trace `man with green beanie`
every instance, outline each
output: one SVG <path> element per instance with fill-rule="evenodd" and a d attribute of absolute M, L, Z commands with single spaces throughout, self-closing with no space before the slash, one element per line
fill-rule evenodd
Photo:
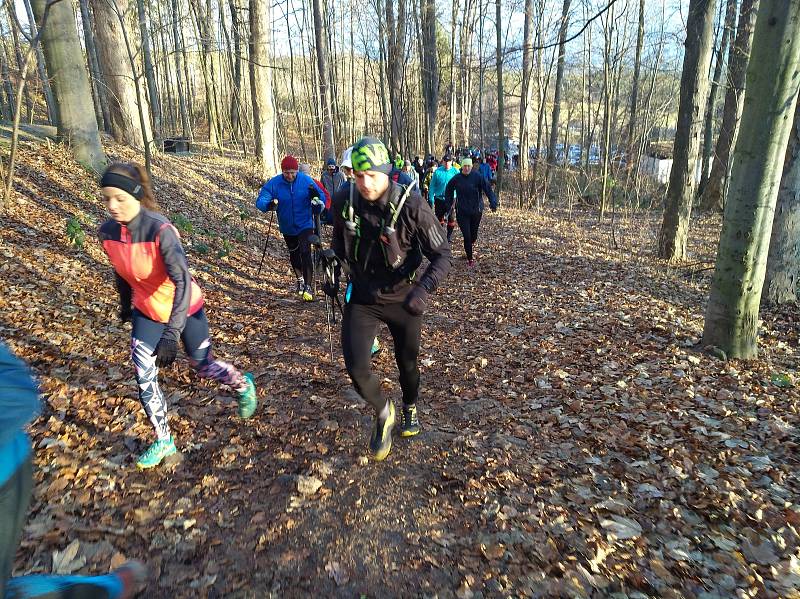
<path fill-rule="evenodd" d="M 342 346 L 346 367 L 356 390 L 375 410 L 375 419 L 369 445 L 376 461 L 385 459 L 391 448 L 391 433 L 395 423 L 395 410 L 392 401 L 382 397 L 380 379 L 371 371 L 370 348 L 381 322 L 386 324 L 393 339 L 403 398 L 401 436 L 410 437 L 421 432 L 416 407 L 420 376 L 417 362 L 419 350 L 422 318 L 429 297 L 447 276 L 451 260 L 450 246 L 431 208 L 421 197 L 414 184 L 402 185 L 391 180 L 392 161 L 384 144 L 374 137 L 365 137 L 354 145 L 351 155 L 355 184 L 336 192 L 333 200 L 334 222 L 332 248 L 349 276 L 342 326 Z M 430 263 L 420 278 L 416 276 L 424 254 Z"/>

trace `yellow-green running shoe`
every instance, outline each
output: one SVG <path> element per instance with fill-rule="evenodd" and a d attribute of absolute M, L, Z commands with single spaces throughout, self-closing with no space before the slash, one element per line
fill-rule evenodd
<path fill-rule="evenodd" d="M 393 404 L 390 400 L 389 405 L 389 415 L 385 420 L 381 420 L 379 416 L 375 416 L 375 423 L 369 445 L 373 454 L 373 458 L 377 461 L 382 461 L 387 457 L 391 449 L 392 441 L 391 433 L 395 423 L 395 409 Z"/>

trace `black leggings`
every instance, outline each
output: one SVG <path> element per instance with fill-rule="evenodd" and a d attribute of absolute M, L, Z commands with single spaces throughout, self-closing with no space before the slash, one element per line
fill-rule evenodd
<path fill-rule="evenodd" d="M 307 229 L 302 231 L 297 235 L 283 235 L 289 252 L 290 263 L 297 277 L 302 276 L 306 285 L 311 285 L 313 277 L 313 273 L 311 251 L 309 237 L 314 234 L 314 229 Z"/>
<path fill-rule="evenodd" d="M 408 313 L 399 302 L 385 305 L 371 305 L 349 304 L 345 305 L 342 326 L 342 347 L 346 366 L 356 391 L 377 411 L 382 410 L 387 401 L 381 397 L 380 385 L 381 381 L 372 371 L 371 362 L 371 347 L 381 321 L 387 325 L 394 341 L 395 355 L 403 397 L 403 403 L 407 405 L 414 404 L 417 400 L 420 378 L 417 361 L 419 350 L 422 318 Z"/>
<path fill-rule="evenodd" d="M 457 217 L 457 221 L 463 237 L 465 252 L 468 260 L 473 260 L 473 245 L 477 240 L 479 227 L 482 216 L 482 212 L 474 213 L 469 213 L 463 214 L 459 212 Z"/>

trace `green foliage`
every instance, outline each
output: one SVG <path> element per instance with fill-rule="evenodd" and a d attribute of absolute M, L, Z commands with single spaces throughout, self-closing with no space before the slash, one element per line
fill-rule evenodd
<path fill-rule="evenodd" d="M 70 242 L 74 247 L 81 248 L 83 247 L 85 240 L 85 233 L 82 228 L 81 223 L 75 216 L 70 217 L 66 223 L 66 233 Z"/>
<path fill-rule="evenodd" d="M 176 228 L 180 231 L 184 233 L 190 234 L 194 231 L 194 227 L 190 220 L 182 214 L 175 214 L 170 217 L 171 221 Z"/>
<path fill-rule="evenodd" d="M 193 250 L 197 253 L 201 255 L 205 255 L 208 254 L 209 250 L 209 246 L 206 244 L 202 242 L 199 243 L 193 246 Z"/>
<path fill-rule="evenodd" d="M 246 240 L 246 236 L 244 232 L 240 230 L 236 230 L 234 233 L 234 239 L 238 242 L 243 244 Z"/>
<path fill-rule="evenodd" d="M 222 258 L 229 255 L 233 247 L 229 240 L 224 239 L 220 248 L 217 255 L 218 258 Z"/>
<path fill-rule="evenodd" d="M 251 214 L 247 210 L 240 208 L 239 217 L 241 221 L 246 221 L 250 219 L 251 219 Z"/>

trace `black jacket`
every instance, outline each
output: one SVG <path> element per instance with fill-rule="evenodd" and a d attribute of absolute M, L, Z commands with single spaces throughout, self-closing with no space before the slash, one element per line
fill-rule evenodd
<path fill-rule="evenodd" d="M 429 204 L 422 199 L 416 189 L 410 193 L 401 209 L 395 226 L 398 245 L 406 257 L 396 269 L 389 266 L 383 241 L 379 238 L 382 232 L 381 223 L 388 224 L 391 219 L 390 197 L 396 205 L 406 188 L 391 181 L 386 193 L 376 201 L 370 202 L 360 196 L 357 186 L 353 185 L 352 204 L 354 212 L 359 218 L 359 240 L 357 250 L 347 227 L 346 219 L 343 213 L 350 204 L 350 186 L 343 187 L 333 198 L 334 221 L 332 247 L 338 258 L 349 266 L 352 288 L 350 302 L 357 304 L 381 304 L 402 302 L 414 283 L 419 284 L 432 294 L 448 274 L 451 263 L 451 251 L 442 228 Z M 431 262 L 420 278 L 416 279 L 416 272 L 422 262 L 423 254 Z"/>
<path fill-rule="evenodd" d="M 448 183 L 445 190 L 445 197 L 447 202 L 452 202 L 454 191 L 457 199 L 457 209 L 459 214 L 474 214 L 483 212 L 484 207 L 482 193 L 486 195 L 493 210 L 497 208 L 497 199 L 488 181 L 474 169 L 468 175 L 458 172 Z"/>

